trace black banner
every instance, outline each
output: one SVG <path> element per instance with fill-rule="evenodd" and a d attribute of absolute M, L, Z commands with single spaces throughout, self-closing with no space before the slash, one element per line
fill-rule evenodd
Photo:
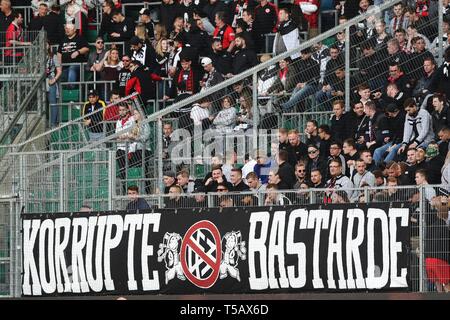
<path fill-rule="evenodd" d="M 23 296 L 160 294 L 237 293 L 289 293 L 313 291 L 352 291 L 385 290 L 408 291 L 409 281 L 408 249 L 409 245 L 409 210 L 405 208 L 391 208 L 387 205 L 313 205 L 308 206 L 191 209 L 157 210 L 132 214 L 126 212 L 35 214 L 23 215 Z"/>

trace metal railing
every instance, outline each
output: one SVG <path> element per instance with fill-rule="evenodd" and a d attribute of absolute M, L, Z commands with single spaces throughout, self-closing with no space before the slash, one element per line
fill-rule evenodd
<path fill-rule="evenodd" d="M 265 81 L 261 75 L 270 68 L 274 68 L 274 74 L 271 78 L 273 85 L 279 70 L 276 63 L 319 42 L 336 36 L 343 31 L 345 35 L 343 51 L 345 56 L 342 66 L 348 71 L 340 84 L 340 91 L 348 109 L 352 97 L 351 93 L 362 80 L 354 84 L 349 77 L 361 79 L 362 67 L 364 58 L 358 50 L 359 46 L 353 43 L 353 38 L 359 33 L 351 28 L 362 21 L 382 16 L 386 10 L 390 10 L 398 1 L 390 1 L 373 10 L 300 45 L 298 49 L 287 52 L 221 83 L 212 88 L 178 102 L 159 110 L 159 103 L 144 121 L 155 128 L 162 128 L 164 122 L 172 122 L 175 128 L 182 129 L 177 133 L 180 139 L 177 151 L 182 154 L 176 156 L 177 162 L 169 163 L 168 167 L 176 169 L 187 166 L 192 173 L 197 165 L 207 165 L 213 155 L 204 152 L 212 149 L 214 144 L 221 148 L 217 153 L 222 154 L 225 158 L 229 156 L 227 152 L 233 153 L 239 146 L 242 153 L 237 156 L 242 158 L 247 153 L 252 153 L 257 149 L 271 154 L 270 145 L 266 142 L 272 135 L 271 130 L 283 127 L 296 128 L 303 132 L 306 121 L 313 117 L 310 113 L 288 111 L 277 112 L 277 108 L 284 103 L 282 98 L 290 99 L 299 92 L 278 95 L 276 90 L 272 95 L 264 95 L 270 86 L 260 86 L 266 88 L 261 90 L 252 90 Z M 323 95 L 321 103 L 317 103 L 317 94 L 327 91 L 318 87 L 327 85 L 318 75 L 309 74 L 307 69 L 300 69 L 292 75 L 294 85 L 306 75 L 307 79 L 318 78 L 316 88 L 293 105 L 301 110 L 314 110 L 319 124 L 329 123 L 330 103 L 341 96 Z M 208 112 L 214 119 L 209 125 L 209 132 L 192 125 L 189 113 L 177 112 L 181 108 L 190 108 L 205 97 L 209 100 Z M 162 175 L 168 161 L 163 156 L 162 129 L 156 129 L 156 136 L 152 149 L 157 150 L 157 181 L 162 181 Z M 223 114 L 222 101 L 228 96 L 232 97 L 230 103 L 236 111 L 233 119 L 228 123 L 216 121 Z M 364 77 L 364 82 L 369 82 L 387 71 L 385 67 L 389 57 L 385 57 L 378 66 L 370 66 L 376 75 Z M 96 142 L 88 147 L 92 148 L 114 140 L 117 136 L 109 135 L 102 141 Z M 325 71 L 325 76 L 334 74 L 336 67 Z M 430 19 L 429 24 L 437 23 L 437 20 Z M 381 87 L 377 85 L 373 90 L 378 91 Z M 350 60 L 350 54 L 356 50 L 355 54 Z M 418 71 L 420 66 L 411 70 Z M 339 39 L 334 44 L 340 44 Z M 227 144 L 227 141 L 235 141 Z"/>
<path fill-rule="evenodd" d="M 0 107 L 1 111 L 0 145 L 5 145 L 13 143 L 14 139 L 22 128 L 27 128 L 30 123 L 29 116 L 35 116 L 39 117 L 45 110 L 46 93 L 45 84 L 46 56 L 46 39 L 45 34 L 42 30 L 41 32 L 26 32 L 24 37 L 29 41 L 33 41 L 33 45 L 27 47 L 20 59 L 14 59 L 5 64 L 0 66 Z M 23 139 L 28 139 L 30 135 L 24 134 Z M 9 53 L 15 54 L 14 50 Z"/>

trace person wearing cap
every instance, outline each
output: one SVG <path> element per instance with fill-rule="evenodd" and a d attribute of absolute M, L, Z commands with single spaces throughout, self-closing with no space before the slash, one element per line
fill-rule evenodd
<path fill-rule="evenodd" d="M 301 51 L 301 58 L 296 63 L 297 70 L 304 70 L 297 75 L 297 80 L 298 82 L 290 98 L 287 102 L 281 104 L 280 106 L 283 111 L 289 111 L 311 95 L 315 94 L 317 89 L 317 83 L 320 77 L 320 66 L 316 61 L 312 59 L 311 54 L 311 48 L 307 48 Z"/>
<path fill-rule="evenodd" d="M 150 10 L 146 8 L 142 8 L 139 12 L 139 22 L 144 24 L 146 28 L 147 32 L 148 35 L 151 40 L 154 38 L 154 24 L 151 18 L 151 14 Z"/>
<path fill-rule="evenodd" d="M 74 24 L 65 24 L 65 35 L 59 45 L 58 50 L 58 59 L 64 64 L 83 63 L 87 61 L 87 56 L 89 52 L 89 47 L 88 43 L 84 37 L 78 35 L 76 28 Z M 75 82 L 79 81 L 80 73 L 80 64 L 71 65 L 63 67 L 63 79 L 69 82 Z M 65 86 L 70 88 L 72 85 L 70 86 Z"/>
<path fill-rule="evenodd" d="M 431 141 L 429 145 L 427 146 L 425 155 L 426 157 L 425 167 L 427 172 L 428 182 L 431 184 L 441 184 L 441 170 L 444 164 L 446 155 L 439 154 L 439 144 L 435 141 Z"/>
<path fill-rule="evenodd" d="M 96 90 L 90 90 L 88 94 L 88 101 L 84 105 L 82 110 L 83 122 L 84 126 L 87 128 L 90 140 L 93 141 L 100 140 L 105 137 L 105 134 L 103 126 L 104 113 L 106 105 L 105 102 L 99 99 L 99 96 Z"/>
<path fill-rule="evenodd" d="M 143 42 L 139 37 L 133 36 L 129 42 L 131 59 L 138 61 L 143 65 L 149 68 L 150 71 L 153 72 L 157 69 L 156 52 L 153 46 Z"/>
<path fill-rule="evenodd" d="M 205 71 L 205 74 L 201 82 L 202 91 L 212 87 L 215 85 L 220 83 L 224 81 L 223 75 L 216 71 L 212 61 L 209 57 L 204 57 L 201 61 L 201 65 Z"/>

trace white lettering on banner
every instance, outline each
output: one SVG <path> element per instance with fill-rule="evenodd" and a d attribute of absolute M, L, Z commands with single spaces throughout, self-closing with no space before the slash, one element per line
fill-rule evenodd
<path fill-rule="evenodd" d="M 82 251 L 86 244 L 87 238 L 88 218 L 74 218 L 72 222 L 73 229 L 72 248 L 72 292 L 78 293 L 83 292 L 88 292 L 89 288 L 86 279 L 84 264 L 83 259 L 83 253 Z M 81 230 L 79 233 L 79 228 Z"/>
<path fill-rule="evenodd" d="M 148 262 L 148 256 L 152 256 L 154 253 L 153 249 L 153 245 L 148 245 L 148 241 L 149 229 L 150 225 L 154 225 L 152 231 L 156 233 L 159 229 L 161 214 L 159 213 L 155 213 L 151 214 L 144 214 L 143 222 L 142 243 L 141 261 L 142 267 L 142 274 L 143 278 L 142 281 L 143 291 L 160 290 L 159 275 L 157 270 L 152 272 L 153 277 L 151 280 L 149 277 Z"/>
<path fill-rule="evenodd" d="M 405 208 L 389 208 L 389 220 L 390 242 L 390 256 L 391 266 L 390 287 L 396 288 L 397 287 L 407 287 L 407 281 L 406 277 L 407 273 L 407 269 L 402 267 L 401 272 L 399 277 L 397 271 L 397 254 L 402 251 L 402 246 L 401 242 L 396 242 L 397 228 L 397 218 L 401 218 L 401 226 L 405 228 L 408 224 L 409 214 L 409 210 Z"/>
<path fill-rule="evenodd" d="M 269 212 L 252 212 L 250 219 L 249 244 L 249 279 L 250 289 L 255 290 L 263 290 L 268 288 L 267 267 L 266 261 L 267 257 L 267 250 L 265 245 L 270 217 Z M 256 274 L 256 262 L 255 264 L 256 253 L 259 253 L 259 263 L 261 276 L 258 278 Z M 260 237 L 256 239 L 256 229 L 259 224 L 261 225 L 260 230 Z"/>
<path fill-rule="evenodd" d="M 55 221 L 55 268 L 57 285 L 57 289 L 58 293 L 67 292 L 71 292 L 71 284 L 68 273 L 67 268 L 66 260 L 64 255 L 64 251 L 67 247 L 69 242 L 71 221 L 69 218 L 56 218 Z M 61 272 L 62 270 L 63 279 L 61 278 Z M 62 280 L 63 280 L 64 278 L 64 285 Z"/>
<path fill-rule="evenodd" d="M 404 267 L 405 250 L 400 239 L 404 240 L 405 233 L 399 233 L 409 224 L 409 209 L 393 208 L 385 211 L 378 208 L 358 209 L 341 207 L 334 210 L 309 210 L 301 208 L 290 211 L 253 211 L 249 218 L 247 251 L 243 253 L 247 256 L 249 277 L 247 290 L 259 290 L 292 288 L 333 289 L 361 289 L 404 288 L 408 286 L 407 279 L 408 268 Z M 112 214 L 106 215 L 94 215 L 47 219 L 23 219 L 23 294 L 37 296 L 56 293 L 86 293 L 118 290 L 118 278 L 125 283 L 125 276 L 114 273 L 125 268 L 115 268 L 118 262 L 127 267 L 127 290 L 132 291 L 160 291 L 159 273 L 151 263 L 154 257 L 155 233 L 160 233 L 161 213 L 131 214 Z M 191 237 L 194 244 L 209 257 L 215 249 L 202 248 L 210 241 L 200 230 Z M 210 270 L 192 257 L 189 271 L 201 275 Z M 242 284 L 247 285 L 246 279 L 241 278 Z M 68 273 L 72 266 L 72 274 Z"/>
<path fill-rule="evenodd" d="M 308 229 L 313 229 L 315 225 L 314 239 L 313 250 L 313 278 L 312 282 L 314 288 L 324 288 L 323 282 L 320 276 L 319 254 L 321 229 L 327 229 L 329 224 L 329 218 L 330 210 L 311 210 L 309 215 L 308 224 Z"/>
<path fill-rule="evenodd" d="M 24 220 L 23 225 L 23 247 L 24 245 L 23 264 L 24 272 L 22 290 L 24 294 L 29 295 L 41 295 L 42 293 L 39 277 L 34 257 L 33 250 L 35 246 L 36 239 L 39 229 L 41 222 L 38 218 L 33 220 Z"/>
<path fill-rule="evenodd" d="M 368 239 L 367 243 L 368 265 L 367 271 L 368 275 L 366 282 L 367 288 L 372 289 L 378 289 L 383 287 L 387 284 L 389 275 L 389 234 L 387 216 L 383 210 L 379 209 L 369 208 L 367 215 L 368 222 L 367 229 L 367 235 Z M 375 220 L 380 220 L 381 224 L 381 236 L 382 246 L 381 250 L 382 254 L 382 266 L 383 268 L 380 276 L 375 276 L 375 259 L 374 255 L 375 247 L 374 243 L 375 241 Z M 377 267 L 381 269 L 381 266 L 377 265 Z"/>
<path fill-rule="evenodd" d="M 105 245 L 104 256 L 105 266 L 104 264 L 105 272 L 105 277 L 104 281 L 106 290 L 112 291 L 115 290 L 114 282 L 111 277 L 111 272 L 110 263 L 111 265 L 110 256 L 110 251 L 115 248 L 120 244 L 123 234 L 123 218 L 119 215 L 111 215 L 107 217 L 106 230 Z M 115 236 L 112 237 L 113 224 L 116 228 Z"/>
<path fill-rule="evenodd" d="M 54 243 L 54 224 L 53 220 L 44 220 L 40 226 L 39 243 L 39 272 L 41 283 L 42 290 L 46 293 L 53 293 L 56 289 L 56 281 L 54 263 L 54 249 L 53 251 Z M 47 279 L 46 274 L 48 270 L 49 280 L 48 282 Z M 48 235 L 47 238 L 48 241 L 46 242 L 46 235 Z M 48 267 L 46 269 L 46 262 Z M 45 247 L 47 242 L 47 248 Z"/>
<path fill-rule="evenodd" d="M 289 282 L 292 288 L 300 288 L 305 286 L 306 282 L 306 247 L 303 242 L 297 243 L 294 242 L 294 235 L 296 219 L 300 219 L 299 229 L 307 229 L 308 212 L 304 209 L 297 209 L 292 211 L 289 217 L 288 227 L 287 232 L 287 241 L 286 250 L 288 255 L 297 255 L 297 259 L 298 277 L 295 276 L 295 266 L 288 266 L 287 270 Z"/>
<path fill-rule="evenodd" d="M 285 266 L 285 252 L 284 248 L 285 230 L 285 221 L 286 211 L 276 211 L 274 215 L 271 229 L 269 246 L 268 263 L 269 284 L 271 289 L 279 288 L 277 279 L 275 276 L 275 256 L 279 257 L 278 258 L 278 268 L 280 276 L 278 280 L 279 280 L 281 288 L 288 288 L 289 284 L 286 273 Z"/>
<path fill-rule="evenodd" d="M 143 214 L 135 214 L 133 215 L 125 215 L 124 228 L 125 231 L 129 230 L 127 257 L 128 279 L 128 289 L 131 291 L 137 290 L 137 282 L 134 275 L 134 250 L 135 230 L 141 230 L 142 226 Z"/>
<path fill-rule="evenodd" d="M 95 216 L 93 217 L 89 217 L 89 224 L 87 240 L 86 259 L 86 270 L 87 280 L 90 287 L 93 291 L 97 292 L 101 292 L 103 288 L 103 272 L 102 274 L 103 266 L 103 246 L 104 236 L 106 221 L 106 216 L 99 217 Z M 92 256 L 93 256 L 94 240 L 94 235 L 96 235 L 95 260 L 95 269 L 96 277 L 93 276 L 93 265 L 94 267 Z M 103 220 L 104 222 L 100 225 L 98 230 L 96 230 L 96 226 L 100 224 L 98 220 Z"/>
<path fill-rule="evenodd" d="M 347 287 L 344 272 L 342 256 L 343 251 L 342 250 L 342 230 L 343 210 L 333 210 L 330 228 L 328 243 L 327 271 L 328 283 L 328 288 L 335 289 L 336 287 L 333 270 L 334 262 L 333 258 L 335 254 L 336 256 L 337 266 L 339 279 L 338 281 L 339 289 L 344 289 Z"/>
<path fill-rule="evenodd" d="M 359 249 L 364 240 L 364 211 L 360 209 L 349 209 L 347 212 L 347 216 L 348 222 L 347 227 L 346 250 L 347 278 L 347 285 L 348 289 L 354 289 L 356 288 L 361 289 L 366 288 L 366 286 L 363 274 Z M 356 238 L 353 238 L 353 234 L 354 224 L 355 219 L 358 219 L 357 229 L 356 234 Z M 355 284 L 355 280 L 353 276 L 353 261 L 355 265 L 356 281 L 356 287 Z"/>

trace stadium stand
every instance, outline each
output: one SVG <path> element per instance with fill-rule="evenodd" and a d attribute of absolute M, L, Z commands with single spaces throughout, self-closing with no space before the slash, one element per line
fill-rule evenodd
<path fill-rule="evenodd" d="M 332 9 L 321 7 L 317 0 L 274 4 L 267 1 L 209 1 L 199 4 L 166 0 L 161 3 L 123 3 L 107 0 L 95 5 L 88 1 L 75 1 L 62 6 L 32 1 L 29 6 L 11 8 L 10 0 L 1 0 L 2 88 L 2 124 L 0 128 L 0 178 L 6 193 L 21 193 L 25 212 L 51 212 L 76 211 L 87 201 L 94 210 L 113 210 L 127 208 L 127 188 L 137 185 L 150 207 L 185 208 L 289 204 L 407 202 L 415 209 L 421 208 L 434 213 L 431 223 L 441 229 L 450 221 L 436 215 L 438 201 L 446 201 L 449 192 L 450 166 L 450 100 L 450 6 L 447 1 L 430 1 L 425 8 L 414 1 L 355 1 L 334 1 Z M 448 290 L 447 283 L 434 289 Z M 420 282 L 414 290 L 425 290 Z"/>

